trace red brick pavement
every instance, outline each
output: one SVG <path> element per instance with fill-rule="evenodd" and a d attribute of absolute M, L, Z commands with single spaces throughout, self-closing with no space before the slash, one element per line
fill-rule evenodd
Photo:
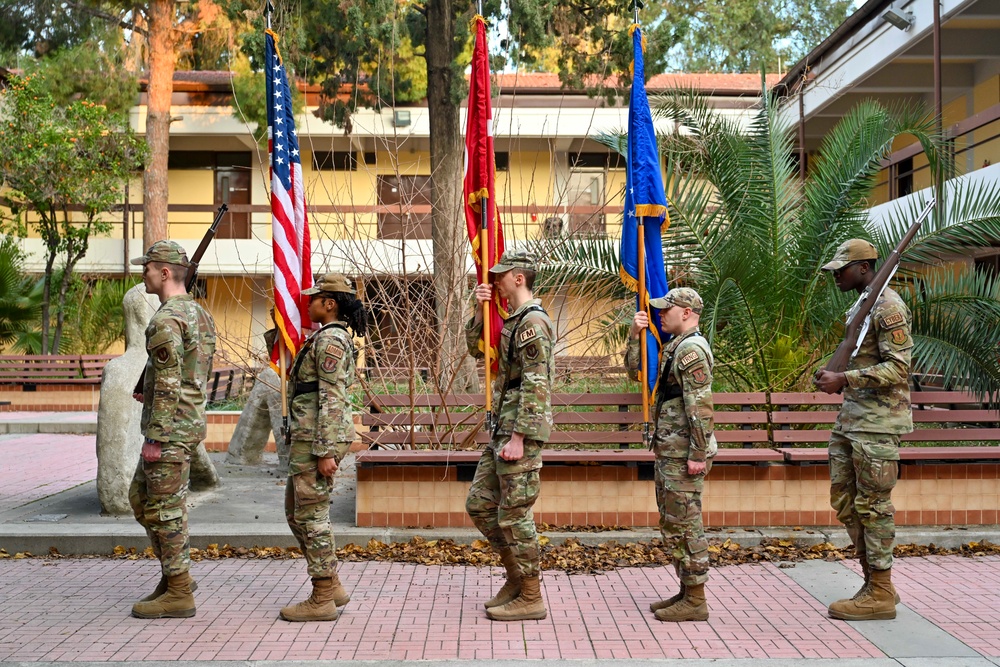
<path fill-rule="evenodd" d="M 93 435 L 33 434 L 29 435 L 0 435 L 0 473 L 3 477 L 3 484 L 0 488 L 0 511 L 9 510 L 95 479 L 97 470 L 97 461 Z"/>
<path fill-rule="evenodd" d="M 276 619 L 279 608 L 308 594 L 303 561 L 226 560 L 196 563 L 192 571 L 200 583 L 197 615 L 194 619 L 143 621 L 128 616 L 131 603 L 154 585 L 159 571 L 156 562 L 101 559 L 0 560 L 0 661 L 239 660 L 613 658 L 875 657 L 883 654 L 849 625 L 828 620 L 823 606 L 772 565 L 747 565 L 715 569 L 710 587 L 711 621 L 676 625 L 657 622 L 648 611 L 649 602 L 672 593 L 677 583 L 667 568 L 628 568 L 597 576 L 546 572 L 542 581 L 550 612 L 546 621 L 495 623 L 486 618 L 481 603 L 502 584 L 500 570 L 384 563 L 344 563 L 340 573 L 353 598 L 337 623 L 290 624 Z"/>
<path fill-rule="evenodd" d="M 988 556 L 974 559 L 948 556 L 933 556 L 924 558 L 895 559 L 893 569 L 893 582 L 900 594 L 903 603 L 920 615 L 984 655 L 996 657 L 1000 656 L 1000 557 Z M 860 575 L 860 568 L 854 560 L 849 565 Z"/>

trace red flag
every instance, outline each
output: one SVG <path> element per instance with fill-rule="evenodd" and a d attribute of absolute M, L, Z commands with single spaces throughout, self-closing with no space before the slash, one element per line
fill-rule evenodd
<path fill-rule="evenodd" d="M 312 286 L 310 237 L 298 140 L 294 125 L 291 90 L 276 44 L 277 35 L 268 29 L 266 33 L 266 71 L 268 115 L 268 141 L 271 158 L 271 196 L 274 275 L 275 318 L 278 329 L 291 356 L 296 354 L 306 337 L 304 332 L 313 327 L 308 315 L 308 304 L 303 302 L 301 291 Z M 272 364 L 278 365 L 278 345 L 270 351 Z"/>
<path fill-rule="evenodd" d="M 476 265 L 478 284 L 485 283 L 488 269 L 496 264 L 504 250 L 503 233 L 495 196 L 495 165 L 494 138 L 492 132 L 491 87 L 487 48 L 486 25 L 482 16 L 477 15 L 473 19 L 476 34 L 471 69 L 466 136 L 464 194 L 466 223 Z M 491 354 L 494 370 L 498 360 L 497 353 L 499 336 L 506 313 L 507 302 L 495 295 L 490 307 Z M 481 232 L 487 243 L 487 262 L 484 268 L 480 242 Z M 486 201 L 486 217 L 482 215 L 484 198 Z M 484 351 L 484 342 L 480 339 L 480 349 Z"/>

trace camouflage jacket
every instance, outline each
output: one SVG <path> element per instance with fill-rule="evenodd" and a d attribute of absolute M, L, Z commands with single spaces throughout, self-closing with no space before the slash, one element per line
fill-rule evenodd
<path fill-rule="evenodd" d="M 207 387 L 216 345 L 215 323 L 211 315 L 188 294 L 168 298 L 153 315 L 146 329 L 146 347 L 148 355 L 144 377 L 141 429 L 145 437 L 163 443 L 182 444 L 187 451 L 206 438 L 206 417 Z"/>
<path fill-rule="evenodd" d="M 546 442 L 550 437 L 553 421 L 551 403 L 551 389 L 554 376 L 554 326 L 544 310 L 534 310 L 525 315 L 518 328 L 512 362 L 507 364 L 513 329 L 523 311 L 532 306 L 540 306 L 540 300 L 532 298 L 508 316 L 501 332 L 498 354 L 499 370 L 493 384 L 493 400 L 498 402 L 503 394 L 503 405 L 493 407 L 499 419 L 497 436 L 509 436 L 515 432 L 523 434 L 525 438 Z M 482 328 L 473 318 L 466 324 L 466 337 L 469 353 L 476 358 L 484 357 L 478 346 Z M 505 394 L 503 388 L 510 383 Z"/>
<path fill-rule="evenodd" d="M 339 462 L 346 453 L 356 434 L 348 389 L 355 379 L 355 351 L 352 337 L 343 322 L 335 322 L 325 326 L 310 336 L 295 357 L 289 379 L 289 388 L 293 397 L 290 402 L 290 432 L 293 440 L 312 442 L 312 455 L 323 458 L 333 457 Z M 309 383 L 315 383 L 315 390 L 309 390 Z"/>
<path fill-rule="evenodd" d="M 897 293 L 887 287 L 872 310 L 870 325 L 856 356 L 851 360 L 845 373 L 847 384 L 843 391 L 844 401 L 834 429 L 843 432 L 863 432 L 893 434 L 905 434 L 913 430 L 908 381 L 913 343 L 910 331 L 910 312 Z"/>
<path fill-rule="evenodd" d="M 707 341 L 701 335 L 697 328 L 692 328 L 669 342 L 661 352 L 661 363 L 652 419 L 655 426 L 653 448 L 658 457 L 685 459 L 702 463 L 715 454 L 714 423 L 714 406 L 712 386 L 714 359 Z M 641 339 L 629 340 L 625 358 L 626 369 L 633 380 L 638 379 L 641 355 Z"/>

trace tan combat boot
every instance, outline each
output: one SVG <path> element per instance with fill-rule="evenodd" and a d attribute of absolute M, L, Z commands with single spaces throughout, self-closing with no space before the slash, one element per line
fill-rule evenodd
<path fill-rule="evenodd" d="M 504 621 L 531 620 L 539 620 L 547 618 L 547 611 L 540 590 L 540 581 L 538 576 L 521 578 L 521 594 L 512 601 L 504 605 L 488 609 L 486 614 L 491 620 Z"/>
<path fill-rule="evenodd" d="M 685 596 L 686 587 L 682 582 L 678 593 L 667 599 L 656 602 L 650 604 L 650 610 L 653 612 L 669 607 L 681 601 Z"/>
<path fill-rule="evenodd" d="M 134 604 L 131 612 L 134 617 L 147 619 L 164 618 L 186 618 L 195 616 L 196 612 L 192 588 L 193 581 L 188 571 L 178 575 L 166 577 L 166 591 L 161 595 L 150 601 L 141 601 Z"/>
<path fill-rule="evenodd" d="M 852 621 L 871 620 L 888 620 L 896 618 L 896 610 L 894 596 L 894 590 L 891 583 L 891 570 L 876 570 L 872 569 L 870 579 L 869 590 L 856 599 L 841 600 L 833 603 L 828 607 L 829 615 L 833 618 Z"/>
<path fill-rule="evenodd" d="M 502 606 L 516 599 L 521 594 L 521 574 L 513 550 L 508 547 L 500 551 L 501 561 L 506 570 L 506 580 L 503 586 L 494 597 L 483 604 L 488 609 L 492 608 Z"/>
<path fill-rule="evenodd" d="M 855 595 L 850 599 L 856 600 L 861 596 L 870 592 L 871 583 L 871 568 L 869 563 L 865 554 L 861 554 L 859 559 L 864 575 L 864 584 Z M 891 584 L 895 604 L 900 604 L 900 598 L 895 588 Z"/>
<path fill-rule="evenodd" d="M 332 595 L 336 607 L 342 607 L 350 602 L 350 596 L 340 582 L 338 574 L 334 572 L 331 577 L 332 587 Z M 313 581 L 317 581 L 314 578 Z"/>
<path fill-rule="evenodd" d="M 675 604 L 655 611 L 655 616 L 657 620 L 668 622 L 703 621 L 708 620 L 709 610 L 704 591 L 704 584 L 685 586 L 685 592 L 683 598 Z"/>
<path fill-rule="evenodd" d="M 140 599 L 139 602 L 148 602 L 154 600 L 164 594 L 167 589 L 167 580 L 166 576 L 162 575 L 156 587 L 152 593 Z M 198 590 L 198 585 L 196 581 L 192 579 L 191 584 L 191 592 L 193 593 Z"/>
<path fill-rule="evenodd" d="M 332 621 L 337 619 L 339 614 L 334 599 L 333 578 L 312 578 L 313 589 L 311 596 L 304 601 L 281 609 L 280 616 L 283 620 L 291 622 L 324 621 Z"/>

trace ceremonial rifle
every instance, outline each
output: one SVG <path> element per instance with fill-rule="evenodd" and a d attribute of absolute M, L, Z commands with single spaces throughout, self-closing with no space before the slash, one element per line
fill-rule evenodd
<path fill-rule="evenodd" d="M 909 244 L 935 205 L 935 200 L 932 198 L 876 273 L 870 284 L 863 291 L 846 315 L 846 330 L 845 337 L 823 370 L 834 372 L 844 372 L 858 351 L 870 326 L 871 314 L 872 310 L 898 269 L 901 254 Z"/>
<path fill-rule="evenodd" d="M 211 225 L 204 236 L 195 252 L 189 260 L 185 284 L 185 288 L 188 293 L 191 293 L 196 283 L 198 270 L 200 262 L 217 233 L 217 229 L 222 220 L 223 216 L 228 212 L 228 204 L 221 204 Z M 145 367 L 132 393 L 141 395 L 144 391 L 144 387 Z"/>

